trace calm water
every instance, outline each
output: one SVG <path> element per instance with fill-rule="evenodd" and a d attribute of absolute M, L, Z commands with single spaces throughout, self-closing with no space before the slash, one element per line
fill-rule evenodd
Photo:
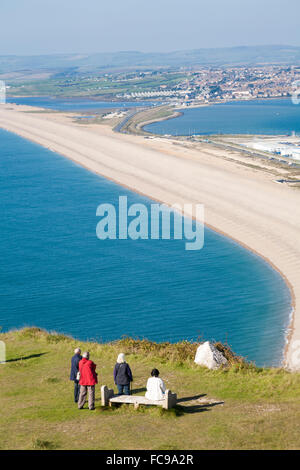
<path fill-rule="evenodd" d="M 184 114 L 177 118 L 155 123 L 145 126 L 145 130 L 151 132 L 160 134 L 183 135 L 201 134 L 205 135 L 212 134 L 264 134 L 268 135 L 289 134 L 293 131 L 300 135 L 300 105 L 294 105 L 290 99 L 272 99 L 270 100 L 259 100 L 235 102 L 182 110 Z"/>
<path fill-rule="evenodd" d="M 22 105 L 41 107 L 49 109 L 59 110 L 64 111 L 71 111 L 92 110 L 109 108 L 128 108 L 146 106 L 150 106 L 154 104 L 154 103 L 148 101 L 144 102 L 117 102 L 97 101 L 86 99 L 72 99 L 68 99 L 48 97 L 23 97 L 15 98 L 7 97 L 7 103 L 14 103 Z"/>
<path fill-rule="evenodd" d="M 96 207 L 103 202 L 117 203 L 119 195 L 127 195 L 130 202 L 152 203 L 149 199 L 138 195 L 85 170 L 59 155 L 0 129 L 0 257 L 0 324 L 5 330 L 26 325 L 34 325 L 71 334 L 80 339 L 112 340 L 125 335 L 144 337 L 159 341 L 167 340 L 196 339 L 200 334 L 204 339 L 228 340 L 235 350 L 260 364 L 275 365 L 279 363 L 284 345 L 284 333 L 288 323 L 290 295 L 280 276 L 259 258 L 228 239 L 210 230 L 206 230 L 204 248 L 198 252 L 184 251 L 184 241 L 152 240 L 111 240 L 101 241 L 96 238 Z"/>

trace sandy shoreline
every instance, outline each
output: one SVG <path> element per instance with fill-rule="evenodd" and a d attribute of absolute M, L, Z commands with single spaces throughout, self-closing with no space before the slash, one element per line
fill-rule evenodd
<path fill-rule="evenodd" d="M 300 190 L 283 185 L 274 184 L 274 176 L 269 172 L 248 167 L 225 157 L 230 157 L 229 151 L 203 145 L 201 149 L 187 148 L 162 139 L 145 139 L 139 136 L 116 134 L 107 126 L 90 124 L 84 125 L 75 123 L 69 114 L 51 113 L 42 114 L 25 112 L 33 108 L 8 104 L 0 106 L 0 127 L 33 141 L 69 158 L 92 171 L 151 198 L 171 205 L 175 203 L 203 203 L 205 207 L 205 219 L 206 225 L 231 238 L 260 255 L 282 274 L 289 286 L 292 294 L 294 311 L 292 328 L 290 328 L 288 346 L 286 352 L 286 365 L 293 370 L 300 370 L 300 362 L 295 353 L 300 347 L 300 310 L 299 306 L 300 286 Z"/>

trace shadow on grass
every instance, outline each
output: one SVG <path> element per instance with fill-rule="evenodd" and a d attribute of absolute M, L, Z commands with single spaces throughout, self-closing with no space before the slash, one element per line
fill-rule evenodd
<path fill-rule="evenodd" d="M 207 394 L 199 394 L 194 396 L 178 398 L 177 403 L 177 404 L 175 408 L 176 410 L 177 416 L 181 416 L 185 414 L 187 414 L 200 413 L 204 411 L 208 411 L 213 407 L 219 405 L 223 405 L 225 401 L 215 401 L 211 402 L 210 403 L 209 398 L 205 404 L 205 400 L 203 403 L 193 403 L 185 405 L 181 405 L 181 403 L 190 402 L 194 401 L 207 396 Z"/>
<path fill-rule="evenodd" d="M 48 353 L 46 352 L 42 353 L 33 354 L 28 356 L 24 356 L 17 358 L 10 359 L 6 360 L 6 363 L 13 362 L 21 361 L 30 359 L 40 357 Z"/>
<path fill-rule="evenodd" d="M 191 405 L 185 406 L 177 405 L 176 407 L 182 414 L 189 414 L 198 413 L 206 411 L 210 411 L 210 407 L 211 408 L 215 406 L 223 404 L 223 402 L 219 402 L 217 403 L 210 404 L 196 405 Z"/>
<path fill-rule="evenodd" d="M 177 398 L 177 403 L 180 403 L 194 400 L 207 396 L 207 394 L 200 394 L 193 396 L 189 397 L 185 397 L 178 399 Z"/>

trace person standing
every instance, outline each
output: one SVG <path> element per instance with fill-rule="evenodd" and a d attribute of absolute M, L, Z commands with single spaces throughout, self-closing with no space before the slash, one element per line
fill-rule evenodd
<path fill-rule="evenodd" d="M 88 405 L 90 410 L 95 410 L 95 386 L 98 382 L 96 370 L 96 364 L 89 359 L 89 352 L 83 352 L 82 359 L 79 363 L 80 381 L 79 379 L 80 389 L 80 393 L 78 403 L 78 408 L 81 409 L 83 408 L 86 401 L 86 396 L 88 393 Z"/>
<path fill-rule="evenodd" d="M 119 395 L 130 395 L 130 384 L 133 380 L 132 373 L 129 364 L 127 364 L 125 360 L 125 356 L 122 352 L 118 355 L 117 362 L 114 368 L 114 381 L 117 386 Z"/>
<path fill-rule="evenodd" d="M 74 351 L 74 355 L 71 360 L 71 365 L 70 380 L 74 382 L 74 399 L 75 403 L 77 403 L 79 398 L 80 387 L 79 382 L 79 363 L 82 358 L 80 348 L 76 348 Z"/>

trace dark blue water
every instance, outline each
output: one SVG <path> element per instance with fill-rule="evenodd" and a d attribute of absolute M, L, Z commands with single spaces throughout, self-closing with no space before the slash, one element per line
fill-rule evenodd
<path fill-rule="evenodd" d="M 183 109 L 183 116 L 176 118 L 147 125 L 144 130 L 159 134 L 184 135 L 190 135 L 197 134 L 201 135 L 220 134 L 257 134 L 274 135 L 289 134 L 293 131 L 300 134 L 300 105 L 296 105 L 292 103 L 291 99 L 271 99 L 267 100 L 261 100 L 245 101 L 219 104 L 198 108 Z"/>
<path fill-rule="evenodd" d="M 7 103 L 14 103 L 24 105 L 33 106 L 62 111 L 79 111 L 103 109 L 120 108 L 129 108 L 136 107 L 151 106 L 158 103 L 153 103 L 148 101 L 144 102 L 119 102 L 99 101 L 77 98 L 79 99 L 72 98 L 68 99 L 64 98 L 44 97 L 7 97 Z"/>
<path fill-rule="evenodd" d="M 114 340 L 124 335 L 143 337 L 158 341 L 202 338 L 228 341 L 238 353 L 245 355 L 259 364 L 276 365 L 281 361 L 290 306 L 290 297 L 287 287 L 277 272 L 261 259 L 230 240 L 210 230 L 206 229 L 204 249 L 197 251 L 185 251 L 184 240 L 112 240 L 100 241 L 96 236 L 96 208 L 101 202 L 117 203 L 119 195 L 127 195 L 129 202 L 141 202 L 149 205 L 151 201 L 87 171 L 55 153 L 0 129 L 0 257 L 0 325 L 5 331 L 12 328 L 33 325 L 71 334 L 80 339 Z"/>

